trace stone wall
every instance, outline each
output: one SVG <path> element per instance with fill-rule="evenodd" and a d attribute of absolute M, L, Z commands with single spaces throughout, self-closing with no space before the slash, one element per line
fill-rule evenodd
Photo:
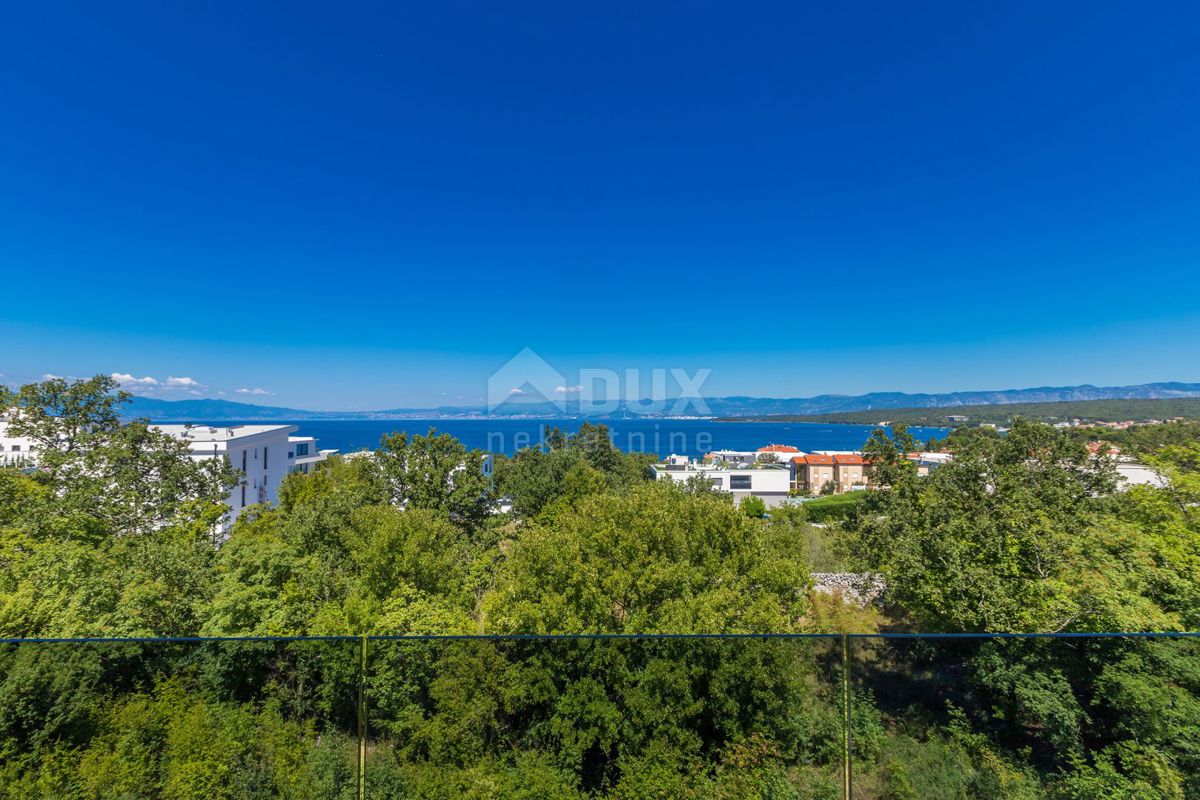
<path fill-rule="evenodd" d="M 815 591 L 827 594 L 840 594 L 847 600 L 862 606 L 879 602 L 886 591 L 886 584 L 882 575 L 871 573 L 811 573 Z"/>

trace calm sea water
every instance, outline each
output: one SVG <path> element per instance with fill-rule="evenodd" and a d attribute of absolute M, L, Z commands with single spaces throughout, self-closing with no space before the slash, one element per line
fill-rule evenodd
<path fill-rule="evenodd" d="M 627 451 L 698 456 L 715 449 L 752 450 L 770 443 L 792 445 L 803 451 L 826 450 L 851 450 L 861 448 L 874 426 L 861 425 L 802 423 L 719 422 L 704 420 L 631 419 L 606 421 L 616 446 Z M 579 429 L 582 420 L 439 419 L 435 420 L 404 419 L 400 420 L 348 420 L 296 421 L 302 435 L 317 436 L 319 448 L 334 448 L 343 453 L 376 447 L 382 435 L 394 431 L 425 434 L 431 428 L 453 435 L 469 447 L 510 455 L 520 448 L 537 444 L 547 426 L 555 426 L 569 432 Z M 918 440 L 946 436 L 947 428 L 910 428 Z"/>

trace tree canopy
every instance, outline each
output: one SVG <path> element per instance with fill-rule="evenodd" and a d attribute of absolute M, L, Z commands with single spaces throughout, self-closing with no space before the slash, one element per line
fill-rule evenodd
<path fill-rule="evenodd" d="M 5 395 L 3 414 L 42 445 L 43 469 L 0 469 L 0 637 L 112 637 L 112 642 L 0 644 L 0 797 L 319 798 L 357 797 L 357 692 L 365 679 L 371 797 L 571 797 L 818 798 L 835 796 L 842 754 L 841 657 L 833 641 L 762 637 L 766 633 L 1192 631 L 1200 621 L 1200 437 L 1179 429 L 1141 454 L 1166 484 L 1118 491 L 1110 459 L 1090 455 L 1078 433 L 1021 421 L 1006 435 L 952 436 L 952 461 L 920 477 L 904 457 L 911 445 L 903 428 L 865 442 L 875 488 L 764 514 L 704 484 L 647 481 L 647 457 L 618 451 L 601 424 L 546 436 L 547 445 L 497 460 L 494 486 L 479 471 L 483 456 L 444 434 L 392 434 L 369 456 L 332 459 L 313 474 L 288 476 L 278 506 L 248 509 L 223 541 L 212 535 L 234 472 L 221 461 L 199 461 L 144 421 L 121 422 L 122 396 L 107 379 L 34 385 Z M 1119 798 L 1200 796 L 1200 653 L 1191 639 L 853 639 L 849 687 L 856 796 L 896 799 L 926 797 Z M 811 573 L 841 569 L 881 576 L 887 587 L 878 608 L 814 585 Z M 749 638 L 423 639 L 414 636 L 569 634 L 744 634 Z M 147 642 L 162 637 L 347 637 L 296 641 Z M 502 495 L 512 497 L 512 513 L 497 512 Z"/>

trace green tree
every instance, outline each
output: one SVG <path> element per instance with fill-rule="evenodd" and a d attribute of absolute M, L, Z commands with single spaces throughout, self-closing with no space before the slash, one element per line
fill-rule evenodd
<path fill-rule="evenodd" d="M 1087 609 L 1071 597 L 1081 533 L 1093 525 L 1114 485 L 1110 466 L 1089 458 L 1085 448 L 1071 437 L 1043 424 L 1018 422 L 1006 438 L 971 442 L 955 451 L 953 460 L 922 479 L 893 477 L 893 491 L 873 492 L 873 504 L 857 525 L 854 548 L 863 558 L 863 567 L 886 572 L 895 598 L 925 631 L 1048 631 L 1070 628 Z"/>
<path fill-rule="evenodd" d="M 143 535 L 165 527 L 203 520 L 213 532 L 225 507 L 222 503 L 237 479 L 230 465 L 222 459 L 193 460 L 186 444 L 160 432 L 141 419 L 122 425 L 119 407 L 130 398 L 110 377 L 98 376 L 88 380 L 67 381 L 57 378 L 24 386 L 2 398 L 12 432 L 36 441 L 38 469 L 34 477 L 49 488 L 55 502 L 37 504 L 33 509 L 56 519 L 88 517 L 112 535 Z M 56 523 L 43 517 L 42 527 Z"/>
<path fill-rule="evenodd" d="M 916 467 L 906 456 L 917 449 L 917 443 L 902 422 L 891 425 L 890 434 L 879 427 L 874 428 L 863 448 L 864 459 L 867 463 L 868 482 L 875 487 L 898 487 L 916 477 Z"/>
<path fill-rule="evenodd" d="M 98 375 L 90 379 L 72 381 L 57 377 L 21 386 L 16 392 L 0 386 L 0 415 L 7 416 L 10 432 L 15 435 L 30 438 L 36 443 L 41 470 L 53 474 L 63 461 L 121 427 L 120 407 L 132 397 L 119 389 L 119 385 L 113 378 Z"/>
<path fill-rule="evenodd" d="M 721 498 L 691 495 L 666 482 L 645 484 L 619 494 L 592 495 L 521 533 L 498 566 L 495 591 L 484 601 L 489 626 L 498 632 L 752 631 L 797 629 L 804 612 L 809 578 L 801 542 L 776 536 Z"/>
<path fill-rule="evenodd" d="M 490 487 L 482 471 L 484 455 L 481 450 L 467 450 L 458 440 L 447 434 L 438 434 L 431 428 L 426 436 L 394 433 L 382 437 L 380 448 L 375 451 L 375 464 L 382 482 L 392 502 L 403 508 L 440 510 L 465 524 L 475 524 L 488 514 L 491 504 Z"/>
<path fill-rule="evenodd" d="M 758 497 L 754 496 L 747 496 L 740 502 L 739 507 L 743 513 L 749 517 L 757 519 L 765 516 L 766 512 L 766 508 L 765 501 Z"/>

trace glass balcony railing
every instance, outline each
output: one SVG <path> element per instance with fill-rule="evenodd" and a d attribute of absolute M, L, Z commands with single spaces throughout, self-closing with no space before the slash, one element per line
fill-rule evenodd
<path fill-rule="evenodd" d="M 1169 770 L 1193 790 L 1199 778 L 1200 641 L 1187 635 L 991 636 L 662 636 L 460 637 L 342 637 L 287 639 L 10 640 L 0 643 L 0 798 L 486 798 L 911 798 L 1072 796 L 1056 782 L 1082 769 Z M 1133 743 L 1113 749 L 1114 730 Z"/>

